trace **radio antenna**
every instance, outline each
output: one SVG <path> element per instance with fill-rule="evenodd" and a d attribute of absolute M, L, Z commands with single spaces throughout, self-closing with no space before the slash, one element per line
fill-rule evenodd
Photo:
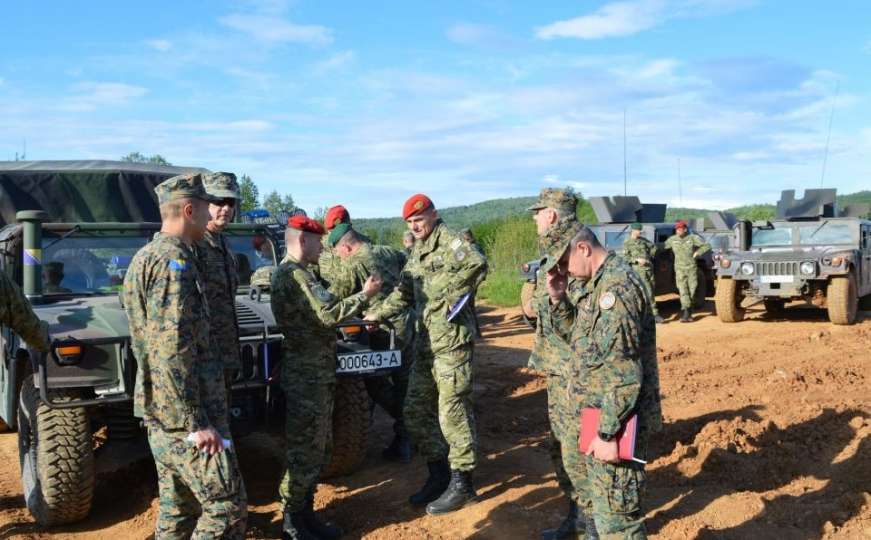
<path fill-rule="evenodd" d="M 829 150 L 830 140 L 833 118 L 835 107 L 839 92 L 840 81 L 837 81 L 836 86 L 836 91 L 832 103 L 829 120 L 823 160 L 822 166 L 820 186 L 822 188 L 824 184 L 825 172 L 826 174 L 827 159 Z"/>

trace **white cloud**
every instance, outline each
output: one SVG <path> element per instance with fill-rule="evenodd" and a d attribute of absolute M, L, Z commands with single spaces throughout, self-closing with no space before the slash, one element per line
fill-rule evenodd
<path fill-rule="evenodd" d="M 514 39 L 509 35 L 502 31 L 492 26 L 482 24 L 466 22 L 457 22 L 448 27 L 445 33 L 448 40 L 460 45 L 472 46 L 488 48 L 503 49 L 510 48 L 516 44 Z"/>
<path fill-rule="evenodd" d="M 659 25 L 671 19 L 702 17 L 733 11 L 754 4 L 753 0 L 629 0 L 605 4 L 593 13 L 555 22 L 536 29 L 536 35 L 539 39 L 576 38 L 588 40 L 632 35 Z"/>
<path fill-rule="evenodd" d="M 92 111 L 103 107 L 124 105 L 136 98 L 143 96 L 149 91 L 143 87 L 121 83 L 87 82 L 74 85 L 75 95 L 68 98 L 61 103 L 60 108 L 67 111 L 82 112 Z"/>
<path fill-rule="evenodd" d="M 315 65 L 315 73 L 322 74 L 338 70 L 351 64 L 356 58 L 356 53 L 352 50 L 346 50 L 335 53 L 326 59 L 320 62 Z"/>
<path fill-rule="evenodd" d="M 219 18 L 220 24 L 247 34 L 253 39 L 261 42 L 272 43 L 297 43 L 317 46 L 330 44 L 333 40 L 332 32 L 329 28 L 318 25 L 299 25 L 276 16 L 252 14 L 244 14 L 238 13 L 224 16 Z"/>
<path fill-rule="evenodd" d="M 167 52 L 171 49 L 173 45 L 170 41 L 163 39 L 154 39 L 152 40 L 148 40 L 145 42 L 147 46 L 157 51 L 162 52 Z"/>

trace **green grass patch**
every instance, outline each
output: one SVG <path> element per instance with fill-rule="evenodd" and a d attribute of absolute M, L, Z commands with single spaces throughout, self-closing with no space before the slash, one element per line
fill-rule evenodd
<path fill-rule="evenodd" d="M 491 272 L 478 290 L 478 298 L 485 301 L 489 304 L 495 305 L 501 307 L 511 307 L 519 305 L 520 301 L 520 291 L 524 282 L 517 271 L 512 272 L 500 271 L 498 272 Z"/>

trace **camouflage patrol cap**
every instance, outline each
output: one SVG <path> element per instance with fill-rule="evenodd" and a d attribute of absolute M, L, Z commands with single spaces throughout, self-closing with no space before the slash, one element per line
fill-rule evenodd
<path fill-rule="evenodd" d="M 542 258 L 541 268 L 545 273 L 549 272 L 559 261 L 568 249 L 572 239 L 585 227 L 582 223 L 575 221 L 567 224 L 561 235 L 557 238 L 546 252 L 546 257 Z"/>
<path fill-rule="evenodd" d="M 546 208 L 553 208 L 567 214 L 575 214 L 577 206 L 577 198 L 573 191 L 569 189 L 551 188 L 545 188 L 541 190 L 538 201 L 527 209 L 534 212 Z"/>
<path fill-rule="evenodd" d="M 239 188 L 235 174 L 226 172 L 217 172 L 206 174 L 203 178 L 203 184 L 205 189 L 208 194 L 219 199 L 240 199 Z"/>
<path fill-rule="evenodd" d="M 164 181 L 154 188 L 156 194 L 158 198 L 159 206 L 174 200 L 192 198 L 196 198 L 210 202 L 217 202 L 222 200 L 209 195 L 206 191 L 203 184 L 203 175 L 199 173 L 193 173 L 174 176 Z"/>

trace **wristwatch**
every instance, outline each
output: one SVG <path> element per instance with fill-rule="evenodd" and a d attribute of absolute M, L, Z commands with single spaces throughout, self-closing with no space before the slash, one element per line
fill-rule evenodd
<path fill-rule="evenodd" d="M 609 442 L 613 441 L 616 437 L 616 433 L 607 434 L 602 432 L 598 432 L 598 436 L 601 440 L 605 442 Z"/>

